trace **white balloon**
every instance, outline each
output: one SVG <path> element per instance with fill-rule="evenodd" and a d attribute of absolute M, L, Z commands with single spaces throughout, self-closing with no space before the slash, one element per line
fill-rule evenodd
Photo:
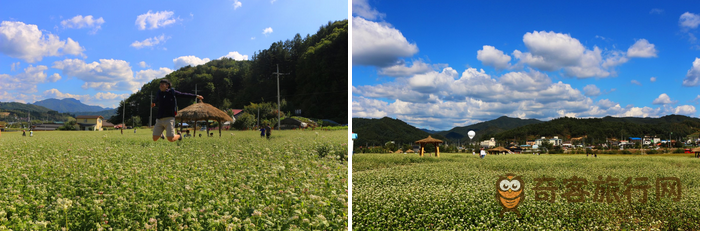
<path fill-rule="evenodd" d="M 475 135 L 475 132 L 471 130 L 471 131 L 468 132 L 468 136 L 471 140 Z"/>

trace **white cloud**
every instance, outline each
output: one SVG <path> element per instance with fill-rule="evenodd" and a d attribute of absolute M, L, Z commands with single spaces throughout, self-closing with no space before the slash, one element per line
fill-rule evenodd
<path fill-rule="evenodd" d="M 679 106 L 672 109 L 670 113 L 681 115 L 692 115 L 696 114 L 696 109 L 694 106 L 690 105 L 681 105 L 683 106 Z"/>
<path fill-rule="evenodd" d="M 640 86 L 642 86 L 642 85 L 639 81 L 635 80 L 631 80 L 630 83 Z"/>
<path fill-rule="evenodd" d="M 585 95 L 591 97 L 595 96 L 599 96 L 601 93 L 600 89 L 595 85 L 591 84 L 586 86 L 583 89 Z"/>
<path fill-rule="evenodd" d="M 173 73 L 171 72 L 175 71 L 168 68 L 162 67 L 160 69 L 156 70 L 151 69 L 138 71 L 136 75 L 135 81 L 137 81 L 143 83 L 149 82 L 154 79 L 165 77 L 168 74 Z"/>
<path fill-rule="evenodd" d="M 44 83 L 47 81 L 47 75 L 44 71 L 48 69 L 48 67 L 43 65 L 39 65 L 35 67 L 29 64 L 29 67 L 25 68 L 23 72 L 14 76 L 9 75 L 5 74 L 0 74 L 0 88 L 4 91 L 19 91 L 25 93 L 30 93 L 37 92 L 37 84 Z M 53 75 L 51 81 L 54 78 Z"/>
<path fill-rule="evenodd" d="M 251 40 L 255 40 L 257 38 L 255 37 L 251 37 Z"/>
<path fill-rule="evenodd" d="M 654 8 L 648 13 L 653 14 L 663 14 L 664 12 L 664 10 L 662 9 Z"/>
<path fill-rule="evenodd" d="M 82 95 L 78 94 L 64 93 L 57 89 L 55 88 L 44 91 L 40 98 L 44 99 L 51 98 L 62 99 L 69 98 L 73 98 L 78 100 L 85 104 L 90 105 L 97 105 L 103 107 L 116 107 L 121 100 L 126 98 L 130 96 L 130 93 L 118 94 L 110 92 L 99 92 L 94 95 L 84 94 Z"/>
<path fill-rule="evenodd" d="M 84 28 L 94 28 L 90 32 L 90 34 L 94 34 L 101 29 L 101 25 L 106 21 L 101 17 L 96 19 L 91 15 L 83 17 L 82 15 L 75 16 L 75 17 L 61 21 L 61 25 L 65 28 L 73 28 L 77 29 Z"/>
<path fill-rule="evenodd" d="M 607 50 L 604 55 L 602 50 L 595 46 L 591 49 L 585 47 L 576 39 L 567 34 L 541 31 L 527 32 L 523 37 L 523 41 L 528 49 L 527 53 L 517 50 L 512 53 L 513 57 L 519 60 L 514 67 L 521 68 L 525 65 L 545 71 L 555 71 L 563 69 L 566 76 L 581 78 L 617 76 L 616 72 L 614 68 L 629 61 L 629 59 L 635 57 L 640 58 L 657 57 L 657 51 L 654 46 L 644 39 L 640 39 L 625 52 L 617 50 Z"/>
<path fill-rule="evenodd" d="M 509 72 L 499 77 L 492 77 L 483 70 L 469 68 L 460 75 L 452 67 L 446 67 L 441 70 L 416 73 L 407 72 L 410 76 L 399 75 L 387 82 L 381 84 L 352 87 L 353 98 L 352 103 L 353 117 L 374 118 L 386 116 L 399 119 L 419 127 L 446 130 L 456 126 L 463 126 L 503 116 L 548 120 L 563 116 L 578 117 L 582 118 L 611 116 L 620 117 L 657 117 L 676 112 L 694 117 L 696 108 L 686 107 L 673 107 L 668 104 L 676 103 L 670 99 L 661 102 L 668 103 L 657 108 L 628 106 L 624 107 L 608 99 L 602 99 L 595 102 L 589 97 L 601 95 L 614 90 L 603 91 L 594 85 L 589 85 L 580 90 L 561 82 L 554 83 L 547 74 L 530 69 L 526 71 Z M 415 64 L 426 65 L 422 62 Z"/>
<path fill-rule="evenodd" d="M 210 61 L 210 59 L 208 58 L 201 59 L 195 56 L 183 56 L 173 59 L 174 65 L 174 66 L 176 70 L 182 67 L 189 66 L 187 65 L 194 66 L 204 64 Z"/>
<path fill-rule="evenodd" d="M 650 82 L 654 82 L 658 79 L 655 77 L 651 77 L 650 80 Z"/>
<path fill-rule="evenodd" d="M 662 93 L 659 97 L 654 100 L 653 100 L 652 104 L 660 105 L 665 104 L 674 104 L 678 101 L 672 101 L 669 96 L 665 93 Z"/>
<path fill-rule="evenodd" d="M 131 46 L 138 49 L 145 47 L 151 47 L 160 44 L 161 42 L 165 43 L 166 40 L 170 39 L 170 37 L 165 37 L 165 35 L 161 34 L 163 35 L 151 38 L 147 38 L 146 40 L 142 41 L 137 41 L 133 42 L 130 46 Z"/>
<path fill-rule="evenodd" d="M 573 66 L 578 65 L 581 58 L 585 51 L 584 46 L 576 39 L 567 34 L 541 31 L 541 32 L 534 31 L 533 33 L 528 32 L 523 37 L 523 41 L 530 52 L 521 54 L 520 52 L 514 55 L 522 61 L 539 69 L 547 71 L 554 71 L 567 66 Z"/>
<path fill-rule="evenodd" d="M 148 67 L 147 63 L 145 61 L 141 61 L 140 63 L 139 61 L 139 65 L 141 68 L 145 68 Z"/>
<path fill-rule="evenodd" d="M 51 75 L 48 80 L 51 82 L 55 82 L 61 79 L 61 76 L 57 73 L 55 73 Z"/>
<path fill-rule="evenodd" d="M 382 75 L 394 77 L 406 77 L 418 74 L 426 73 L 434 70 L 430 65 L 425 63 L 421 61 L 414 61 L 409 68 L 403 64 L 399 64 L 392 66 L 379 69 L 379 74 Z"/>
<path fill-rule="evenodd" d="M 564 69 L 567 76 L 571 76 L 583 78 L 590 77 L 607 77 L 611 75 L 611 73 L 603 69 L 601 65 L 603 59 L 601 54 L 601 50 L 597 47 L 592 50 L 586 50 L 583 55 L 582 55 L 578 65 L 574 66 L 565 67 Z"/>
<path fill-rule="evenodd" d="M 235 10 L 242 6 L 242 3 L 238 0 L 234 0 L 234 1 L 233 5 Z"/>
<path fill-rule="evenodd" d="M 545 71 L 556 71 L 564 68 L 566 76 L 572 76 L 580 78 L 595 77 L 607 77 L 611 73 L 601 68 L 603 57 L 602 59 L 601 51 L 597 46 L 592 50 L 587 49 L 576 39 L 567 34 L 541 31 L 528 32 L 523 37 L 523 41 L 529 51 L 523 52 L 516 50 L 512 53 L 516 59 L 520 59 L 516 66 L 520 66 L 527 64 L 535 68 Z"/>
<path fill-rule="evenodd" d="M 511 61 L 511 57 L 505 54 L 501 51 L 492 46 L 484 45 L 482 50 L 478 50 L 477 59 L 482 61 L 483 65 L 491 66 L 498 70 L 506 69 L 510 66 L 509 62 Z"/>
<path fill-rule="evenodd" d="M 448 88 L 450 84 L 454 82 L 456 77 L 458 76 L 458 72 L 453 69 L 449 67 L 444 69 L 439 73 L 435 71 L 430 72 L 422 74 L 418 74 L 413 76 L 408 79 L 408 83 L 411 88 L 416 91 L 423 93 L 428 93 L 437 91 L 439 89 L 443 89 Z"/>
<path fill-rule="evenodd" d="M 504 74 L 500 79 L 499 77 L 499 82 L 510 89 L 516 90 L 520 92 L 537 91 L 541 91 L 546 89 L 552 84 L 552 80 L 545 74 L 540 72 L 534 71 L 529 72 L 511 72 Z"/>
<path fill-rule="evenodd" d="M 699 27 L 700 22 L 700 18 L 699 15 L 687 12 L 686 12 L 680 16 L 679 21 L 679 25 L 684 29 L 693 29 Z"/>
<path fill-rule="evenodd" d="M 66 59 L 66 60 L 54 62 L 52 68 L 62 70 L 63 75 L 76 77 L 85 82 L 81 87 L 85 89 L 92 88 L 99 90 L 134 90 L 140 88 L 139 83 L 134 80 L 133 72 L 128 62 L 122 60 L 106 59 L 100 59 L 99 62 L 86 63 L 82 60 L 74 59 Z"/>
<path fill-rule="evenodd" d="M 18 58 L 30 63 L 40 61 L 47 56 L 61 56 L 65 54 L 76 55 L 83 55 L 84 48 L 70 38 L 66 40 L 60 40 L 58 36 L 40 31 L 36 25 L 28 24 L 21 22 L 17 22 L 3 21 L 0 25 L 0 52 L 14 58 Z"/>
<path fill-rule="evenodd" d="M 226 57 L 239 61 L 244 60 L 248 60 L 248 55 L 243 55 L 237 52 L 238 51 L 233 51 L 231 52 L 230 52 L 226 55 L 219 58 L 220 59 Z"/>
<path fill-rule="evenodd" d="M 381 19 L 385 17 L 385 14 L 379 12 L 375 9 L 371 7 L 370 6 L 367 0 L 352 0 L 352 11 L 353 15 L 356 15 L 369 20 L 375 20 L 379 18 Z"/>
<path fill-rule="evenodd" d="M 657 51 L 654 44 L 650 44 L 646 39 L 639 39 L 641 40 L 637 40 L 635 44 L 630 47 L 627 52 L 627 56 L 630 57 L 637 57 L 642 58 L 657 57 Z"/>
<path fill-rule="evenodd" d="M 692 68 L 688 70 L 686 77 L 683 82 L 683 86 L 687 86 L 692 87 L 697 86 L 699 85 L 700 71 L 699 72 L 700 68 L 699 69 L 700 63 L 698 56 L 693 63 Z"/>
<path fill-rule="evenodd" d="M 150 10 L 146 14 L 138 15 L 135 23 L 139 30 L 151 29 L 149 30 L 155 29 L 169 25 L 181 20 L 180 18 L 173 18 L 174 11 L 162 11 L 154 13 Z"/>
<path fill-rule="evenodd" d="M 16 71 L 16 69 L 20 67 L 20 62 L 14 62 L 16 63 L 11 63 L 11 71 Z"/>
<path fill-rule="evenodd" d="M 80 95 L 67 93 L 63 93 L 54 87 L 53 89 L 47 90 L 43 92 L 43 96 L 47 98 L 63 99 L 68 98 L 72 98 L 80 101 L 84 103 L 84 102 L 90 98 L 90 95 L 84 94 L 86 95 Z"/>
<path fill-rule="evenodd" d="M 264 29 L 262 34 L 266 35 L 272 33 L 273 31 L 274 30 L 270 27 Z"/>
<path fill-rule="evenodd" d="M 620 107 L 621 106 L 614 102 L 609 100 L 610 99 L 602 99 L 598 101 L 597 105 L 603 108 L 611 108 L 615 106 L 616 106 Z"/>
<path fill-rule="evenodd" d="M 95 94 L 95 99 L 100 100 L 111 100 L 116 99 L 120 100 L 126 98 L 130 96 L 131 95 L 127 93 L 125 94 L 117 94 L 109 92 L 99 92 Z"/>
<path fill-rule="evenodd" d="M 352 27 L 353 33 L 353 44 L 352 48 L 353 60 L 353 65 L 368 65 L 382 67 L 390 66 L 396 64 L 397 60 L 402 57 L 411 57 L 419 51 L 416 44 L 409 43 L 400 31 L 387 24 L 382 24 L 366 20 L 358 17 L 354 17 Z"/>

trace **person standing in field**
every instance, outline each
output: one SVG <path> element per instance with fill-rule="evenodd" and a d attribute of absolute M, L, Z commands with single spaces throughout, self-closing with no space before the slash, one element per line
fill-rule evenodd
<path fill-rule="evenodd" d="M 268 125 L 266 125 L 265 128 L 266 138 L 269 139 L 270 139 L 271 133 L 271 127 Z"/>
<path fill-rule="evenodd" d="M 486 150 L 485 152 L 484 148 L 481 148 L 480 154 L 480 158 L 484 158 L 486 155 Z"/>
<path fill-rule="evenodd" d="M 262 139 L 265 135 L 266 133 L 266 131 L 265 127 L 262 127 L 258 130 L 262 133 L 260 135 Z"/>
<path fill-rule="evenodd" d="M 157 141 L 161 136 L 161 135 L 165 130 L 167 141 L 173 142 L 181 139 L 180 133 L 176 134 L 175 125 L 175 117 L 177 113 L 177 96 L 191 96 L 201 100 L 204 98 L 200 95 L 195 95 L 195 94 L 179 92 L 171 87 L 171 82 L 166 79 L 161 79 L 159 87 L 160 90 L 157 94 L 157 100 L 159 108 L 158 110 L 156 123 L 154 126 L 152 135 L 153 141 Z M 151 107 L 155 107 L 157 103 L 152 103 Z"/>

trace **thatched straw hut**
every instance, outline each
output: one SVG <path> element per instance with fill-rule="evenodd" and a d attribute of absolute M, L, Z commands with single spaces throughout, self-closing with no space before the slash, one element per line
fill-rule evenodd
<path fill-rule="evenodd" d="M 400 149 L 396 151 L 394 152 L 396 153 L 403 153 L 404 151 Z"/>
<path fill-rule="evenodd" d="M 443 143 L 443 141 L 438 139 L 433 138 L 429 135 L 427 138 L 416 141 L 415 143 L 420 145 L 420 153 L 419 151 L 420 156 L 423 156 L 424 151 L 423 147 L 424 148 L 426 144 L 434 144 L 434 145 L 436 148 L 436 156 L 439 157 L 439 149 L 438 144 Z"/>
<path fill-rule="evenodd" d="M 697 148 L 692 149 L 692 152 L 694 152 L 696 158 L 697 156 L 697 158 L 701 157 L 700 152 L 701 152 L 701 148 L 697 147 Z"/>
<path fill-rule="evenodd" d="M 495 147 L 497 148 L 488 149 L 487 152 L 491 154 L 498 154 L 502 153 L 507 154 L 512 152 L 510 150 L 503 147 Z"/>
<path fill-rule="evenodd" d="M 199 102 L 178 111 L 176 118 L 180 120 L 181 124 L 183 120 L 191 121 L 195 121 L 195 137 L 197 130 L 197 121 L 202 120 L 216 120 L 219 124 L 219 134 L 221 138 L 221 129 L 222 121 L 235 121 L 230 116 L 223 111 L 207 103 Z"/>

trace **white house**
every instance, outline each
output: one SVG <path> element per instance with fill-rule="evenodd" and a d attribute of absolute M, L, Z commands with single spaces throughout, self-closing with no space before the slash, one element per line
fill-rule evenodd
<path fill-rule="evenodd" d="M 495 139 L 493 138 L 489 139 L 491 140 L 485 140 L 481 142 L 480 141 L 480 146 L 483 147 L 495 147 L 496 145 Z"/>

